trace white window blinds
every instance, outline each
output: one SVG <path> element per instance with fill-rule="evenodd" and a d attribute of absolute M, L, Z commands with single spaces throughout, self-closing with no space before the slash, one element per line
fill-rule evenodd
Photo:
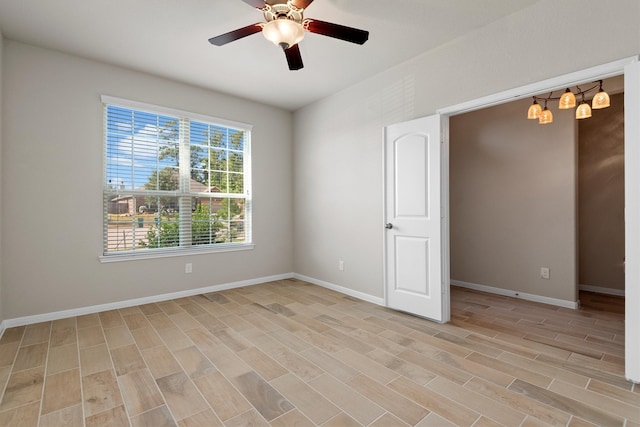
<path fill-rule="evenodd" d="M 104 189 L 104 255 L 181 249 L 199 247 L 205 248 L 251 243 L 250 154 L 250 127 L 184 112 L 146 105 L 103 97 L 105 130 Z"/>

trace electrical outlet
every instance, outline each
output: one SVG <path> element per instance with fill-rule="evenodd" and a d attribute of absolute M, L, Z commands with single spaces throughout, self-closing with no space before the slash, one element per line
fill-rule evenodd
<path fill-rule="evenodd" d="M 188 274 L 192 273 L 192 263 L 186 263 L 185 266 L 185 273 Z"/>
<path fill-rule="evenodd" d="M 344 261 L 341 259 L 339 259 L 338 262 L 338 267 L 340 271 L 344 271 Z"/>
<path fill-rule="evenodd" d="M 550 278 L 550 269 L 547 267 L 541 267 L 540 270 L 540 277 L 543 279 L 549 280 Z"/>

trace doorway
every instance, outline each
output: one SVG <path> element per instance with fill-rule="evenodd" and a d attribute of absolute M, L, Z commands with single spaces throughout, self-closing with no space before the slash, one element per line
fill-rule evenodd
<path fill-rule="evenodd" d="M 634 119 L 640 115 L 640 64 L 637 57 L 631 57 L 600 66 L 504 92 L 439 110 L 438 114 L 442 115 L 444 142 L 442 161 L 443 165 L 448 164 L 449 134 L 448 122 L 449 117 L 515 100 L 528 98 L 538 93 L 561 89 L 574 85 L 624 74 L 625 100 L 625 253 L 626 260 L 625 269 L 625 325 L 635 325 L 640 323 L 640 312 L 633 305 L 640 301 L 640 219 L 640 154 L 640 122 Z M 625 337 L 625 376 L 631 381 L 640 383 L 640 336 L 629 332 L 628 327 Z M 449 236 L 447 216 L 444 222 L 443 249 L 443 266 L 448 266 L 449 260 L 448 242 Z M 447 168 L 443 168 L 443 204 L 448 207 L 449 197 L 449 176 Z"/>

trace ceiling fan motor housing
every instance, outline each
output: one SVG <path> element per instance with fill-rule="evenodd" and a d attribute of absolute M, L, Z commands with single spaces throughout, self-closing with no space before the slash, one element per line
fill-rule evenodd
<path fill-rule="evenodd" d="M 303 19 L 303 11 L 294 7 L 291 3 L 280 3 L 278 4 L 274 4 L 272 5 L 266 4 L 264 10 L 264 16 L 267 22 L 270 22 L 277 19 L 287 19 L 295 22 L 302 25 Z"/>

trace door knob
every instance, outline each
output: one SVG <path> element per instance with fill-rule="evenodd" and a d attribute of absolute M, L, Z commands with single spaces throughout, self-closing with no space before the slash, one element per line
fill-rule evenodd
<path fill-rule="evenodd" d="M 385 226 L 386 229 L 391 229 L 393 228 L 393 224 L 391 223 L 387 223 Z"/>

